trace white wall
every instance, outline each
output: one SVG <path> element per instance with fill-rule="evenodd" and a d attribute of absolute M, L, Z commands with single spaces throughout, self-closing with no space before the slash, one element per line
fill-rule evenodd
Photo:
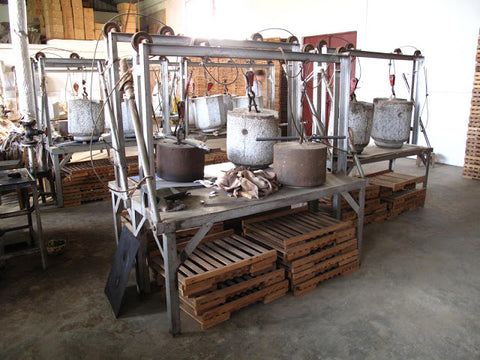
<path fill-rule="evenodd" d="M 269 27 L 280 27 L 288 29 L 298 37 L 356 30 L 358 34 L 357 45 L 359 49 L 389 52 L 398 47 L 410 45 L 421 50 L 426 59 L 425 64 L 428 72 L 429 112 L 427 132 L 438 159 L 449 164 L 462 166 L 463 163 L 473 81 L 476 48 L 480 25 L 480 1 L 476 0 L 395 0 L 338 0 L 334 1 L 286 0 L 238 0 L 234 2 L 227 0 L 216 0 L 217 19 L 201 22 L 202 14 L 197 14 L 200 20 L 194 24 L 185 22 L 186 14 L 184 1 L 167 0 L 167 22 L 176 32 L 195 37 L 209 35 L 213 37 L 245 39 L 255 32 Z M 375 97 L 390 96 L 388 80 L 388 62 L 362 59 L 362 78 L 356 96 L 361 100 L 371 101 Z M 397 80 L 397 96 L 407 96 L 401 73 L 411 74 L 411 68 L 396 62 Z M 288 36 L 288 33 L 276 32 L 266 32 L 266 36 Z M 203 1 L 210 4 L 212 0 L 190 0 L 190 3 Z M 414 49 L 404 48 L 405 53 L 412 54 Z M 425 111 L 422 120 L 427 120 Z"/>

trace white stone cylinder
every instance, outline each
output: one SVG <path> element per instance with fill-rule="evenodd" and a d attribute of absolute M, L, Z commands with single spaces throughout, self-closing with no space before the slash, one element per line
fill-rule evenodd
<path fill-rule="evenodd" d="M 363 102 L 351 101 L 349 105 L 349 109 L 348 126 L 352 128 L 353 134 L 353 144 L 355 149 L 358 153 L 362 152 L 365 146 L 367 146 L 370 140 L 373 122 L 373 103 Z"/>
<path fill-rule="evenodd" d="M 73 136 L 74 140 L 79 141 L 88 141 L 91 139 L 96 142 L 104 130 L 104 115 L 102 102 L 98 102 L 82 99 L 68 100 L 68 133 Z"/>
<path fill-rule="evenodd" d="M 265 168 L 273 162 L 273 151 L 274 141 L 256 141 L 257 138 L 278 137 L 280 133 L 279 128 L 278 111 L 264 109 L 258 113 L 254 110 L 249 113 L 248 108 L 238 108 L 228 112 L 227 121 L 227 140 L 226 142 L 228 159 L 235 164 L 255 168 Z"/>
<path fill-rule="evenodd" d="M 197 128 L 204 132 L 212 132 L 221 129 L 226 123 L 226 112 L 224 108 L 224 103 L 223 94 L 219 94 L 221 95 L 217 95 L 202 97 L 194 98 L 193 101 L 195 105 L 195 124 Z"/>
<path fill-rule="evenodd" d="M 391 148 L 401 148 L 404 142 L 408 141 L 410 133 L 411 119 L 412 116 L 413 102 L 401 99 L 374 98 L 374 113 L 372 133 L 372 137 L 375 141 L 375 144 L 380 147 Z"/>

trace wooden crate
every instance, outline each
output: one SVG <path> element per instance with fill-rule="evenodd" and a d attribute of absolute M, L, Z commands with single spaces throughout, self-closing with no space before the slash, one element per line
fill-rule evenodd
<path fill-rule="evenodd" d="M 179 268 L 178 273 L 179 291 L 182 296 L 197 296 L 202 295 L 217 289 L 219 283 L 247 274 L 255 276 L 274 270 L 276 267 L 276 252 L 265 248 L 239 236 L 234 234 L 232 229 L 228 236 L 218 237 L 199 245 L 189 257 Z M 163 269 L 162 258 L 158 257 L 151 260 Z"/>
<path fill-rule="evenodd" d="M 90 161 L 71 163 L 66 164 L 62 169 L 62 186 L 64 198 L 64 207 L 76 206 L 87 202 L 99 200 L 106 200 L 111 198 L 110 190 L 104 184 L 115 179 L 114 168 L 110 160 L 106 159 L 94 161 L 95 171 Z M 138 170 L 137 157 L 131 157 L 127 159 L 128 169 L 128 176 L 133 176 L 138 175 Z M 101 180 L 97 178 L 97 174 L 100 176 Z"/>
<path fill-rule="evenodd" d="M 94 40 L 96 39 L 95 34 L 95 30 L 94 13 L 93 8 L 83 8 L 84 19 L 85 39 L 88 40 Z"/>
<path fill-rule="evenodd" d="M 476 63 L 473 86 L 471 104 L 470 114 L 465 152 L 465 159 L 463 171 L 463 177 L 471 179 L 480 179 L 480 35 L 478 39 L 479 46 L 477 46 Z"/>
<path fill-rule="evenodd" d="M 84 16 L 83 5 L 82 0 L 71 0 L 72 11 L 73 19 L 74 35 L 76 40 L 85 40 L 85 35 Z"/>
<path fill-rule="evenodd" d="M 269 303 L 285 295 L 288 290 L 288 280 L 284 280 L 271 285 L 264 288 L 245 292 L 245 293 L 227 302 L 200 315 L 195 315 L 194 310 L 189 302 L 182 297 L 180 308 L 199 323 L 200 323 L 202 331 L 226 321 L 230 318 L 232 312 L 237 311 L 243 308 L 254 304 L 258 302 Z"/>
<path fill-rule="evenodd" d="M 370 184 L 377 185 L 389 189 L 394 192 L 408 188 L 415 187 L 416 185 L 425 181 L 425 176 L 415 176 L 394 172 L 386 171 L 388 172 L 381 172 L 373 174 L 367 176 Z"/>
<path fill-rule="evenodd" d="M 277 251 L 279 264 L 285 268 L 290 282 L 290 287 L 295 295 L 300 295 L 312 290 L 321 282 L 326 279 L 324 275 L 328 272 L 355 262 L 358 269 L 358 242 L 354 235 L 356 230 L 352 221 L 340 221 L 322 213 L 314 213 L 300 209 L 281 212 L 243 221 L 244 236 Z M 338 273 L 332 272 L 331 274 L 342 274 L 343 270 Z M 350 265 L 349 272 L 353 269 Z"/>

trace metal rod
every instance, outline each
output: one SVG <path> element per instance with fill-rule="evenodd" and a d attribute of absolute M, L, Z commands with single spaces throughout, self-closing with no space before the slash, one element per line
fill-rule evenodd
<path fill-rule="evenodd" d="M 134 92 L 131 79 L 130 83 L 126 82 L 124 90 L 126 95 L 128 105 L 131 113 L 131 117 L 133 122 L 139 150 L 140 152 L 140 159 L 146 180 L 148 190 L 147 193 L 149 204 L 148 205 L 151 211 L 152 219 L 153 223 L 158 223 L 160 221 L 160 217 L 158 213 L 155 188 L 155 178 L 152 171 L 147 153 L 146 145 L 143 138 L 142 129 L 135 102 Z M 124 58 L 120 62 L 122 77 L 129 72 L 128 65 Z"/>
<path fill-rule="evenodd" d="M 299 140 L 299 137 L 293 136 L 287 136 L 285 137 L 272 137 L 260 138 L 256 138 L 256 141 L 294 141 Z M 346 138 L 346 136 L 326 136 L 314 135 L 310 137 L 308 137 L 309 139 L 318 140 L 328 140 L 333 139 L 342 140 Z"/>
<path fill-rule="evenodd" d="M 183 139 L 182 140 L 181 138 L 180 143 L 182 143 L 207 151 L 205 152 L 210 152 L 211 150 L 209 147 L 193 142 Z M 159 134 L 160 138 L 164 138 L 173 140 L 177 141 L 178 140 L 177 137 L 169 135 L 163 134 Z"/>

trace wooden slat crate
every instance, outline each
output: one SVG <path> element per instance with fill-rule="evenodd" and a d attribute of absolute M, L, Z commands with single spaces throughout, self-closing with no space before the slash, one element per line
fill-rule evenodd
<path fill-rule="evenodd" d="M 64 198 L 64 206 L 66 207 L 79 205 L 83 203 L 98 200 L 104 200 L 112 198 L 110 192 L 103 184 L 115 179 L 114 168 L 109 159 L 94 160 L 95 170 L 93 169 L 90 161 L 71 163 L 66 164 L 62 169 L 62 186 Z M 137 157 L 132 157 L 127 159 L 128 169 L 128 176 L 133 176 L 138 175 L 138 170 Z M 98 179 L 96 173 L 100 176 L 101 180 Z"/>
<path fill-rule="evenodd" d="M 268 288 L 270 286 L 285 280 L 285 271 L 282 269 L 276 269 L 276 270 L 254 277 L 248 274 L 228 280 L 222 283 L 218 284 L 218 289 L 203 295 L 192 297 L 186 297 L 182 296 L 182 302 L 189 306 L 193 311 L 195 315 L 202 315 L 222 305 L 242 296 L 247 293 L 253 292 L 256 290 Z"/>
<path fill-rule="evenodd" d="M 423 206 L 425 201 L 426 195 L 426 188 L 419 189 L 405 190 L 396 192 L 389 196 L 381 199 L 387 203 L 388 211 L 388 219 L 393 218 L 406 211 L 413 210 Z"/>
<path fill-rule="evenodd" d="M 368 175 L 369 183 L 374 185 L 378 185 L 382 187 L 390 189 L 394 192 L 397 191 L 402 190 L 409 187 L 414 186 L 419 183 L 423 183 L 425 180 L 425 176 L 415 176 L 393 172 L 387 172 L 376 175 Z"/>
<path fill-rule="evenodd" d="M 239 236 L 234 234 L 232 229 L 229 235 L 206 242 L 198 246 L 185 262 L 179 268 L 178 275 L 179 289 L 181 296 L 198 296 L 216 290 L 219 283 L 247 274 L 255 276 L 274 270 L 276 267 L 276 252 L 261 246 Z M 157 257 L 151 260 L 159 266 L 163 266 L 161 259 Z"/>
<path fill-rule="evenodd" d="M 473 86 L 472 95 L 470 115 L 467 136 L 465 154 L 465 159 L 463 171 L 463 177 L 471 179 L 480 179 L 480 35 L 478 39 L 479 46 L 477 46 L 476 62 Z"/>
<path fill-rule="evenodd" d="M 207 236 L 203 239 L 201 243 L 179 268 L 178 279 L 181 307 L 187 314 L 200 323 L 202 329 L 206 329 L 229 319 L 232 312 L 258 302 L 268 303 L 285 295 L 288 290 L 288 280 L 285 280 L 285 270 L 277 268 L 276 260 L 277 256 L 275 251 L 266 248 L 234 234 L 232 229 Z M 164 272 L 163 262 L 160 255 L 149 259 L 149 265 L 162 278 L 156 279 L 163 282 Z M 187 237 L 192 236 L 196 229 L 184 233 Z M 182 242 L 180 240 L 178 248 L 180 251 Z M 178 236 L 182 236 L 182 232 L 177 232 Z"/>
<path fill-rule="evenodd" d="M 315 213 L 307 211 L 290 210 L 243 221 L 244 236 L 259 243 L 277 250 L 279 264 L 286 268 L 288 277 L 290 281 L 290 287 L 295 295 L 300 295 L 314 289 L 318 284 L 326 279 L 325 274 L 331 271 L 337 275 L 342 274 L 342 270 L 336 274 L 335 269 L 354 264 L 354 266 L 348 266 L 348 271 L 358 267 L 358 244 L 355 234 L 356 230 L 352 221 L 340 221 L 321 213 Z"/>
<path fill-rule="evenodd" d="M 235 298 L 230 301 L 223 304 L 206 312 L 201 315 L 195 315 L 194 311 L 190 303 L 181 298 L 181 309 L 198 322 L 200 323 L 202 331 L 203 330 L 210 328 L 222 322 L 227 321 L 230 317 L 232 312 L 237 311 L 243 308 L 254 304 L 258 302 L 262 302 L 266 304 L 284 296 L 288 290 L 288 279 L 260 289 L 248 291 L 244 294 Z"/>

